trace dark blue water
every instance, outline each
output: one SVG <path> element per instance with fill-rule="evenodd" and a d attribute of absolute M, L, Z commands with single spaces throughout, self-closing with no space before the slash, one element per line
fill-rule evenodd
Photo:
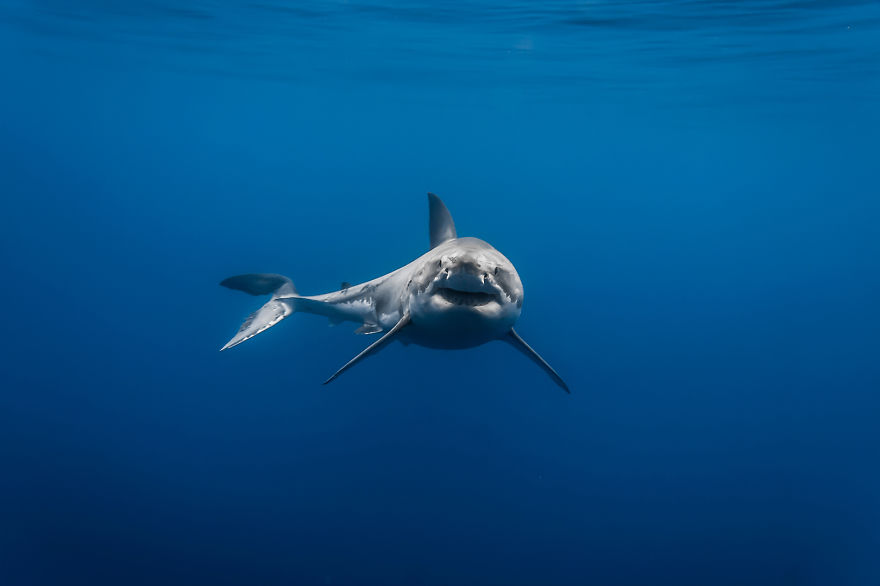
<path fill-rule="evenodd" d="M 0 583 L 10 586 L 128 584 L 866 585 L 880 583 L 880 308 L 880 158 L 880 4 L 866 1 L 676 1 L 537 3 L 49 1 L 10 1 L 0 5 L 0 242 L 3 321 L 0 371 Z M 392 345 L 325 388 L 319 383 L 366 345 L 365 339 L 315 316 L 297 315 L 230 352 L 217 351 L 261 300 L 216 286 L 223 277 L 244 272 L 284 272 L 308 295 L 378 276 L 420 255 L 428 246 L 426 191 L 443 196 L 462 234 L 488 239 L 517 265 L 527 293 L 518 331 L 566 377 L 573 395 L 564 395 L 540 370 L 502 343 L 455 353 Z"/>

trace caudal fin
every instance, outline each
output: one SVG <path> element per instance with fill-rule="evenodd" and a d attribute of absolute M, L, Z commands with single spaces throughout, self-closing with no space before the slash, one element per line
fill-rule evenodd
<path fill-rule="evenodd" d="M 275 325 L 294 312 L 293 297 L 297 295 L 295 287 L 289 278 L 276 274 L 246 274 L 230 277 L 221 282 L 222 286 L 232 289 L 243 291 L 252 295 L 272 295 L 270 300 L 246 319 L 235 336 L 224 345 L 221 351 L 235 346 L 251 338 Z"/>

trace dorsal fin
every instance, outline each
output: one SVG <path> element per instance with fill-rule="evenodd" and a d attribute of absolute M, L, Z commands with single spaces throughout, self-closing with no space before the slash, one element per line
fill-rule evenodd
<path fill-rule="evenodd" d="M 452 217 L 450 213 L 440 198 L 436 195 L 432 193 L 428 193 L 429 205 L 429 219 L 430 247 L 433 248 L 442 243 L 451 239 L 457 238 L 456 231 Z"/>

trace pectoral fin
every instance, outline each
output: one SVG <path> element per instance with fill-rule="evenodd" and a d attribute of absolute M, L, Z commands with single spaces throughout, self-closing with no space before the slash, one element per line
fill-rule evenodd
<path fill-rule="evenodd" d="M 514 329 L 511 329 L 504 339 L 505 340 L 537 364 L 564 390 L 570 394 L 569 388 L 557 372 L 533 349 L 516 333 Z"/>
<path fill-rule="evenodd" d="M 405 313 L 401 319 L 397 323 L 394 327 L 352 359 L 325 381 L 323 384 L 327 384 L 331 382 L 343 372 L 354 365 L 361 360 L 376 352 L 386 345 L 387 345 L 400 330 L 410 323 L 410 317 L 409 313 Z"/>

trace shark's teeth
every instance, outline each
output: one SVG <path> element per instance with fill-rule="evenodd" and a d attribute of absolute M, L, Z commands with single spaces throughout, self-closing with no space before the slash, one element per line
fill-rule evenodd
<path fill-rule="evenodd" d="M 491 293 L 462 291 L 445 287 L 437 289 L 437 293 L 448 302 L 456 305 L 469 306 L 473 307 L 486 305 L 494 301 L 498 301 L 497 295 Z"/>
<path fill-rule="evenodd" d="M 495 293 L 497 288 L 491 279 L 487 279 L 485 273 L 480 275 L 458 272 L 440 275 L 435 281 L 439 287 L 446 287 L 458 291 L 478 293 Z"/>

